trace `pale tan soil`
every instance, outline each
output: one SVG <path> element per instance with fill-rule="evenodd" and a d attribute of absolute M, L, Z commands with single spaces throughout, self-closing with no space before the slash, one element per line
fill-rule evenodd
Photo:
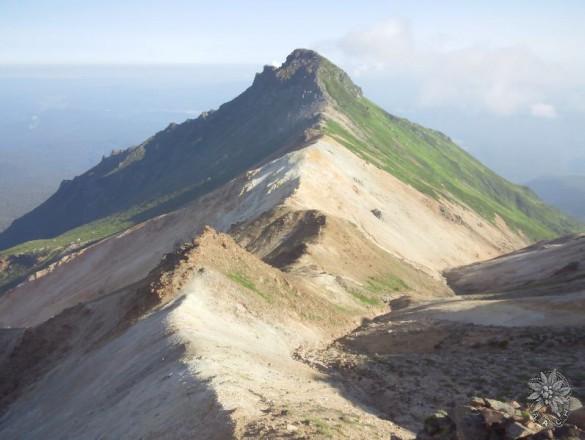
<path fill-rule="evenodd" d="M 47 373 L 41 377 L 14 402 L 0 420 L 0 438 L 27 438 L 31 439 L 64 438 L 76 439 L 83 438 L 191 438 L 196 431 L 204 438 L 228 439 L 231 434 L 231 419 L 218 403 L 214 391 L 204 382 L 193 376 L 184 362 L 185 348 L 181 341 L 165 323 L 170 309 L 152 315 L 133 326 L 116 338 L 89 350 L 80 343 Z M 109 315 L 100 314 L 100 319 L 109 320 Z"/>
<path fill-rule="evenodd" d="M 445 201 L 439 202 L 424 195 L 385 172 L 365 162 L 332 140 L 326 138 L 303 150 L 306 163 L 299 169 L 301 174 L 299 187 L 290 200 L 291 207 L 300 206 L 306 209 L 317 209 L 328 215 L 348 220 L 353 223 L 372 241 L 389 252 L 407 260 L 433 275 L 446 268 L 460 265 L 462 261 L 475 261 L 496 256 L 505 251 L 511 251 L 526 244 L 525 239 L 514 234 L 507 228 L 498 229 L 471 211 Z M 376 217 L 372 212 L 375 208 L 381 210 L 381 218 Z"/>
<path fill-rule="evenodd" d="M 204 225 L 209 224 L 226 231 L 231 225 L 256 215 L 270 208 L 293 192 L 296 176 L 285 168 L 280 158 L 252 174 L 239 178 L 184 209 L 153 219 L 91 246 L 82 254 L 65 264 L 57 266 L 54 271 L 37 280 L 25 283 L 0 297 L 0 326 L 15 327 L 37 324 L 79 302 L 93 299 L 141 279 L 156 266 L 164 254 L 170 252 L 184 241 L 189 241 L 199 233 Z"/>
<path fill-rule="evenodd" d="M 202 377 L 208 379 L 224 408 L 231 412 L 231 417 L 236 423 L 235 437 L 240 438 L 258 438 L 263 435 L 267 438 L 330 438 L 333 432 L 339 437 L 360 438 L 387 438 L 390 432 L 401 432 L 400 428 L 356 407 L 343 397 L 314 371 L 292 359 L 290 353 L 300 342 L 315 341 L 315 336 L 309 328 L 276 316 L 272 317 L 248 312 L 249 308 L 235 309 L 232 317 L 224 311 L 220 315 L 217 310 L 223 308 L 224 298 L 219 298 L 209 288 L 203 289 L 200 281 L 187 287 L 184 307 L 179 307 L 174 315 L 173 324 L 189 342 L 188 347 L 201 358 L 190 365 Z M 199 319 L 193 320 L 195 310 Z M 215 281 L 205 283 L 215 285 Z M 205 275 L 211 278 L 216 274 Z M 209 302 L 204 307 L 203 301 Z"/>
<path fill-rule="evenodd" d="M 324 349 L 298 351 L 296 356 L 329 377 L 328 381 L 339 388 L 346 396 L 378 411 L 382 417 L 413 431 L 419 430 L 425 418 L 440 409 L 452 410 L 455 406 L 465 404 L 475 395 L 499 399 L 525 402 L 530 390 L 526 383 L 541 372 L 558 368 L 569 380 L 575 397 L 582 401 L 585 397 L 585 341 L 582 336 L 585 329 L 585 292 L 579 290 L 584 249 L 582 235 L 539 244 L 496 259 L 448 271 L 448 278 L 455 291 L 492 292 L 439 299 L 412 298 L 393 301 L 394 311 L 364 324 Z"/>
<path fill-rule="evenodd" d="M 451 292 L 440 276 L 441 269 L 491 257 L 524 244 L 524 238 L 513 234 L 505 225 L 491 225 L 464 207 L 430 199 L 367 163 L 326 137 L 308 147 L 288 154 L 238 178 L 213 193 L 180 210 L 149 221 L 93 245 L 34 280 L 25 283 L 0 298 L 0 326 L 17 328 L 0 330 L 0 340 L 7 343 L 0 356 L 0 438 L 125 438 L 190 438 L 194 433 L 203 438 L 389 438 L 391 434 L 409 437 L 412 419 L 388 418 L 383 407 L 372 405 L 331 381 L 330 371 L 317 371 L 292 358 L 296 350 L 309 353 L 359 325 L 360 320 L 408 303 L 405 294 L 431 308 L 449 304 Z M 228 236 L 203 228 L 206 223 L 232 234 L 244 249 Z M 442 333 L 428 331 L 429 342 Z M 403 313 L 416 313 L 413 305 Z"/>
<path fill-rule="evenodd" d="M 524 249 L 487 261 L 478 262 L 471 265 L 448 270 L 444 273 L 452 288 L 458 293 L 464 294 L 475 293 L 496 293 L 500 292 L 532 295 L 574 291 L 585 291 L 585 234 L 580 234 L 549 241 L 541 242 Z"/>
<path fill-rule="evenodd" d="M 0 438 L 191 438 L 194 432 L 201 438 L 280 438 L 330 438 L 332 432 L 348 438 L 388 438 L 391 432 L 403 432 L 400 428 L 357 407 L 324 381 L 315 380 L 318 373 L 292 359 L 291 354 L 298 345 L 317 343 L 354 325 L 352 315 L 339 310 L 334 303 L 296 287 L 285 275 L 240 248 L 227 236 L 206 230 L 195 244 L 165 258 L 162 264 L 144 280 L 100 299 L 71 308 L 36 328 L 29 329 L 1 365 Z M 254 287 L 248 288 L 230 279 L 234 272 L 243 275 Z"/>
<path fill-rule="evenodd" d="M 324 137 L 310 146 L 290 153 L 240 177 L 183 209 L 148 221 L 123 233 L 95 244 L 65 264 L 57 265 L 52 272 L 18 287 L 0 297 L 0 326 L 15 327 L 37 324 L 81 301 L 87 301 L 141 279 L 155 266 L 162 256 L 183 242 L 191 240 L 206 223 L 222 231 L 227 231 L 234 225 L 251 220 L 263 213 L 282 205 L 293 211 L 317 209 L 327 215 L 351 222 L 373 243 L 398 258 L 440 280 L 439 271 L 446 268 L 492 257 L 523 245 L 525 240 L 503 227 L 497 228 L 463 207 L 430 199 L 386 173 L 365 162 L 332 140 Z M 382 214 L 380 219 L 371 212 L 378 208 Z"/>
<path fill-rule="evenodd" d="M 301 280 L 299 260 L 292 263 L 287 274 L 266 264 L 235 244 L 231 238 L 207 229 L 194 245 L 185 245 L 179 253 L 169 255 L 147 279 L 98 300 L 71 308 L 22 336 L 9 329 L 4 337 L 15 348 L 3 356 L 1 391 L 0 437 L 53 438 L 190 438 L 195 431 L 200 438 L 390 438 L 412 438 L 424 417 L 438 408 L 449 408 L 475 394 L 498 398 L 521 398 L 527 381 L 541 369 L 557 367 L 570 378 L 579 397 L 585 386 L 585 348 L 581 336 L 584 326 L 570 329 L 483 326 L 437 319 L 435 309 L 442 305 L 444 314 L 469 301 L 452 298 L 431 301 L 420 294 L 413 302 L 396 292 L 389 295 L 394 312 L 366 323 L 325 349 L 318 349 L 321 343 L 350 329 L 358 316 L 381 309 L 367 309 L 344 290 L 327 297 Z M 339 228 L 342 223 L 327 218 L 307 243 L 306 258 L 333 271 L 345 268 L 343 258 L 356 259 L 356 254 L 342 252 L 337 262 L 325 256 L 336 248 L 324 245 L 330 240 L 339 240 L 338 247 L 357 245 L 362 234 L 357 229 Z M 356 264 L 353 273 L 359 282 L 369 275 L 370 266 Z M 373 252 L 372 264 L 382 264 L 386 254 L 378 247 L 379 255 Z M 230 277 L 238 273 L 254 286 L 244 286 Z M 360 256 L 366 247 L 354 249 Z M 338 305 L 351 306 L 352 313 Z"/>
<path fill-rule="evenodd" d="M 401 296 L 404 292 L 424 298 L 446 296 L 451 295 L 451 291 L 443 282 L 421 272 L 407 261 L 390 254 L 368 239 L 360 229 L 352 223 L 335 217 L 327 216 L 319 211 L 291 211 L 283 207 L 267 212 L 256 219 L 233 228 L 230 233 L 241 245 L 264 260 L 286 272 L 299 284 L 310 288 L 318 295 L 334 296 L 342 307 L 354 307 L 352 298 L 347 295 L 347 291 L 360 291 L 367 287 L 367 280 L 382 280 L 393 277 L 402 281 L 405 286 L 384 292 L 380 299 L 387 302 Z"/>
<path fill-rule="evenodd" d="M 413 314 L 412 319 L 416 319 L 422 315 L 439 319 L 471 323 L 481 325 L 494 325 L 506 327 L 525 326 L 543 326 L 556 327 L 585 325 L 585 292 L 570 294 L 556 292 L 559 296 L 554 298 L 541 296 L 503 299 L 492 299 L 484 297 L 480 299 L 471 299 L 459 298 L 446 301 L 432 301 L 420 306 Z"/>

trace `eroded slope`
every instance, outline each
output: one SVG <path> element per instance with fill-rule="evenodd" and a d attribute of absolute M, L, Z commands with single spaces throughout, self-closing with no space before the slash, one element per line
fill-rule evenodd
<path fill-rule="evenodd" d="M 202 438 L 256 438 L 259 433 L 280 436 L 327 438 L 334 432 L 347 436 L 386 438 L 392 432 L 402 432 L 400 428 L 353 405 L 323 380 L 316 380 L 315 372 L 292 359 L 291 353 L 299 344 L 312 345 L 332 335 L 347 330 L 366 309 L 356 300 L 353 312 L 339 307 L 335 297 L 325 298 L 295 284 L 294 280 L 240 248 L 230 237 L 206 229 L 196 241 L 167 256 L 147 278 L 109 295 L 64 311 L 45 323 L 27 330 L 0 365 L 2 394 L 0 425 L 0 435 L 8 437 L 53 438 L 103 437 L 112 438 L 191 438 L 195 433 Z"/>
<path fill-rule="evenodd" d="M 222 231 L 241 230 L 239 226 L 249 224 L 248 236 L 252 237 L 264 234 L 263 224 L 249 223 L 264 213 L 277 209 L 294 212 L 316 210 L 343 223 L 342 229 L 351 224 L 374 247 L 441 282 L 440 271 L 446 268 L 496 256 L 505 251 L 520 247 L 525 240 L 511 231 L 504 224 L 494 225 L 485 221 L 472 211 L 454 203 L 430 198 L 359 158 L 332 140 L 323 138 L 310 146 L 287 154 L 234 180 L 180 210 L 150 220 L 90 246 L 50 272 L 25 283 L 0 297 L 0 322 L 3 326 L 20 327 L 39 323 L 80 301 L 90 300 L 139 280 L 155 267 L 161 257 L 183 242 L 191 240 L 206 223 Z M 277 244 L 294 238 L 287 235 L 276 239 Z M 270 257 L 260 249 L 250 249 L 263 257 Z M 338 267 L 335 275 L 344 275 L 344 267 Z M 370 251 L 363 258 L 369 258 Z"/>

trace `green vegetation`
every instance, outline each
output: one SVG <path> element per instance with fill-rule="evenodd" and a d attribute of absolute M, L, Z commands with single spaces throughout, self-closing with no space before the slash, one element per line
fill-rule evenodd
<path fill-rule="evenodd" d="M 0 293 L 14 286 L 33 273 L 56 261 L 72 251 L 80 249 L 92 243 L 117 233 L 134 225 L 133 217 L 141 211 L 138 207 L 120 214 L 113 215 L 75 228 L 53 238 L 28 241 L 0 251 L 0 258 L 12 256 L 28 256 L 35 260 L 35 264 L 29 265 L 11 264 L 8 269 L 0 272 Z"/>
<path fill-rule="evenodd" d="M 227 275 L 233 281 L 245 288 L 252 291 L 265 300 L 272 303 L 272 297 L 270 294 L 263 292 L 257 288 L 253 282 L 245 275 L 239 272 L 232 272 Z"/>
<path fill-rule="evenodd" d="M 379 298 L 368 296 L 355 289 L 350 289 L 349 292 L 354 298 L 365 305 L 375 306 L 381 304 L 381 300 Z"/>
<path fill-rule="evenodd" d="M 334 433 L 328 424 L 323 420 L 319 418 L 315 417 L 307 418 L 302 423 L 314 426 L 318 434 L 329 438 L 333 438 Z"/>
<path fill-rule="evenodd" d="M 33 252 L 45 252 L 54 251 L 68 246 L 74 244 L 92 242 L 116 233 L 134 224 L 120 216 L 114 216 L 108 218 L 96 221 L 71 230 L 54 238 L 49 239 L 35 240 L 23 243 L 8 249 L 0 251 L 0 256 L 7 255 L 15 255 Z"/>
<path fill-rule="evenodd" d="M 82 243 L 90 243 L 120 232 L 145 220 L 152 217 L 177 208 L 191 197 L 192 186 L 132 207 L 124 211 L 78 226 L 52 238 L 27 241 L 17 245 L 0 251 L 0 256 L 15 255 L 34 252 L 47 252 L 65 248 L 71 245 Z"/>
<path fill-rule="evenodd" d="M 356 92 L 355 87 L 348 87 L 349 78 L 330 62 L 323 62 L 320 77 L 328 93 L 335 101 L 339 110 L 352 122 L 351 130 L 332 119 L 327 120 L 325 131 L 363 159 L 388 172 L 422 192 L 436 199 L 442 197 L 467 205 L 489 221 L 494 222 L 497 214 L 513 228 L 523 232 L 532 240 L 550 238 L 578 230 L 581 226 L 545 204 L 527 188 L 512 184 L 497 175 L 456 145 L 446 135 L 390 115 Z"/>
<path fill-rule="evenodd" d="M 24 252 L 16 254 L 0 254 L 0 262 L 4 266 L 0 273 L 0 293 L 1 293 L 15 286 L 26 279 L 30 275 L 37 271 L 58 260 L 63 254 L 63 249 L 59 248 L 53 249 L 39 248 L 41 249 L 34 249 L 30 252 Z"/>
<path fill-rule="evenodd" d="M 0 271 L 0 293 L 18 283 L 29 275 L 29 269 L 25 266 L 15 264 L 4 270 Z"/>
<path fill-rule="evenodd" d="M 395 292 L 400 291 L 407 290 L 410 288 L 401 279 L 391 274 L 378 277 L 371 277 L 366 281 L 365 289 L 361 291 L 357 289 L 349 289 L 348 291 L 353 297 L 364 305 L 375 306 L 380 305 L 382 301 L 380 294 Z"/>
<path fill-rule="evenodd" d="M 408 290 L 409 288 L 401 279 L 391 274 L 378 278 L 371 277 L 373 278 L 368 279 L 366 289 L 373 293 L 380 293 L 392 291 L 395 292 L 395 291 Z"/>

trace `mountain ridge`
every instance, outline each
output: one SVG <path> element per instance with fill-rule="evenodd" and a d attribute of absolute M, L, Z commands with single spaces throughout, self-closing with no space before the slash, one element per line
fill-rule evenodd
<path fill-rule="evenodd" d="M 184 208 L 154 218 L 90 246 L 51 271 L 0 296 L 0 338 L 9 344 L 0 354 L 0 372 L 9 379 L 6 406 L 0 409 L 0 432 L 11 438 L 34 425 L 38 438 L 87 435 L 137 438 L 167 430 L 172 419 L 172 438 L 189 438 L 203 426 L 224 438 L 258 438 L 263 431 L 287 437 L 292 425 L 309 438 L 330 438 L 324 428 L 351 438 L 386 438 L 397 431 L 402 438 L 415 438 L 403 430 L 416 430 L 429 412 L 453 399 L 451 395 L 437 402 L 443 382 L 434 379 L 452 371 L 454 350 L 460 351 L 461 372 L 476 376 L 479 367 L 485 375 L 525 359 L 532 369 L 534 360 L 521 351 L 510 361 L 510 350 L 493 347 L 493 335 L 509 337 L 510 328 L 488 327 L 490 335 L 470 334 L 456 320 L 485 318 L 493 301 L 457 300 L 436 271 L 484 259 L 524 246 L 521 238 L 503 225 L 492 225 L 472 210 L 444 199 L 435 200 L 355 155 L 326 135 L 310 146 L 292 152 L 248 172 Z M 510 310 L 525 319 L 542 314 L 512 304 L 495 304 L 499 308 L 487 317 L 500 323 L 509 319 Z M 401 396 L 416 395 L 423 377 L 434 383 L 422 408 Z M 576 314 L 553 309 L 546 315 L 560 323 Z M 354 350 L 347 354 L 337 342 L 342 335 Z M 465 380 L 457 391 L 466 395 L 475 382 Z M 495 388 L 498 393 L 510 386 L 496 375 Z M 331 383 L 323 366 L 339 373 Z M 319 355 L 318 346 L 342 352 Z M 384 386 L 386 378 L 401 385 L 396 389 Z M 477 349 L 478 340 L 496 352 Z M 443 319 L 437 323 L 428 320 L 440 312 Z M 453 347 L 453 335 L 465 340 Z M 59 389 L 73 390 L 64 399 Z M 371 414 L 370 404 L 384 415 Z M 360 394 L 347 393 L 345 383 Z M 469 368 L 471 349 L 474 369 Z M 414 370 L 413 380 L 404 381 Z M 226 427 L 236 428 L 224 435 Z"/>
<path fill-rule="evenodd" d="M 138 214 L 165 203 L 173 208 L 224 183 L 277 151 L 283 151 L 307 140 L 307 130 L 317 124 L 316 116 L 324 104 L 324 97 L 314 75 L 321 58 L 308 51 L 297 51 L 290 55 L 280 69 L 266 67 L 262 73 L 257 74 L 251 87 L 234 99 L 215 110 L 202 113 L 197 119 L 188 120 L 181 124 L 172 124 L 137 146 L 106 157 L 92 169 L 70 181 L 64 181 L 57 192 L 37 208 L 18 219 L 0 235 L 0 249 L 9 247 L 24 241 L 53 237 L 83 224 L 142 205 L 136 212 L 127 213 L 125 217 L 133 224 L 152 215 L 146 214 L 136 220 L 132 219 Z M 156 214 L 171 210 L 162 206 Z"/>
<path fill-rule="evenodd" d="M 0 327 L 0 417 L 0 437 L 63 438 L 277 438 L 413 438 L 430 413 L 467 402 L 470 395 L 501 396 L 518 401 L 526 394 L 526 379 L 510 381 L 508 371 L 543 371 L 560 359 L 580 400 L 585 389 L 583 334 L 585 292 L 567 295 L 563 287 L 583 287 L 582 237 L 526 246 L 538 235 L 557 235 L 565 221 L 527 192 L 494 174 L 439 133 L 388 114 L 367 100 L 344 72 L 313 52 L 295 51 L 281 69 L 266 67 L 243 98 L 151 137 L 143 146 L 107 158 L 84 177 L 94 193 L 131 206 L 131 214 L 104 217 L 48 240 L 26 243 L 0 253 Z M 554 288 L 548 296 L 493 298 L 490 292 L 457 299 L 458 278 L 464 282 L 522 286 L 533 296 L 542 279 L 552 279 Z M 83 193 L 79 181 L 64 184 L 59 197 Z M 168 197 L 159 204 L 131 205 L 139 198 L 158 194 Z M 188 193 L 200 178 L 208 187 Z M 524 262 L 533 263 L 524 275 L 516 270 Z M 173 196 L 176 187 L 184 197 L 182 205 Z M 569 323 L 573 327 L 553 331 L 552 327 Z M 2 284 L 12 276 L 13 289 Z M 87 204 L 73 205 L 83 214 Z M 24 276 L 12 270 L 25 267 Z"/>
<path fill-rule="evenodd" d="M 209 192 L 256 165 L 280 156 L 286 152 L 309 144 L 325 134 L 331 136 L 358 155 L 426 194 L 436 198 L 446 197 L 479 212 L 492 223 L 500 217 L 513 228 L 534 240 L 576 231 L 577 225 L 543 204 L 531 193 L 500 178 L 458 147 L 445 135 L 389 114 L 368 100 L 345 72 L 314 51 L 297 48 L 280 67 L 266 66 L 255 77 L 251 86 L 235 99 L 182 124 L 172 124 L 140 145 L 105 158 L 92 169 L 70 181 L 64 181 L 54 195 L 34 210 L 17 220 L 0 235 L 0 250 L 33 240 L 45 239 L 29 248 L 62 246 L 75 241 L 94 241 L 160 214 L 171 211 Z"/>

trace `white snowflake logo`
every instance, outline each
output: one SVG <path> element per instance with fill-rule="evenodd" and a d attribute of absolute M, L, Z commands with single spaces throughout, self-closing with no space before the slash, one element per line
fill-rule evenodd
<path fill-rule="evenodd" d="M 565 422 L 569 412 L 571 388 L 566 378 L 555 369 L 548 373 L 541 372 L 539 376 L 530 380 L 528 384 L 532 392 L 527 398 L 530 402 L 530 411 L 536 422 L 544 426 L 548 426 L 552 424 L 559 426 Z"/>

